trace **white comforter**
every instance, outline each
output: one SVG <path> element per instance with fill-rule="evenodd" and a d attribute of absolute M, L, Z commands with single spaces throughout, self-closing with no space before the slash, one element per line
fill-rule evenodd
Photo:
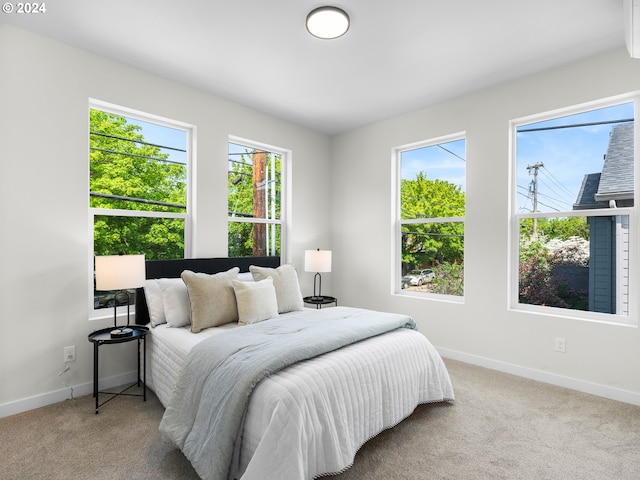
<path fill-rule="evenodd" d="M 310 479 L 322 474 L 341 471 L 351 465 L 357 451 L 364 442 L 381 431 L 396 424 L 411 413 L 419 403 L 453 400 L 454 395 L 447 371 L 439 355 L 423 335 L 413 330 L 400 329 L 291 366 L 263 380 L 254 390 L 248 408 L 241 455 L 242 480 L 295 480 Z M 166 406 L 168 385 L 158 382 L 162 371 L 182 361 L 198 336 L 179 329 L 157 327 L 152 331 L 149 354 L 151 387 L 163 392 L 161 400 Z M 173 370 L 168 383 L 174 383 L 177 372 Z M 177 343 L 167 340 L 167 335 L 177 337 Z"/>

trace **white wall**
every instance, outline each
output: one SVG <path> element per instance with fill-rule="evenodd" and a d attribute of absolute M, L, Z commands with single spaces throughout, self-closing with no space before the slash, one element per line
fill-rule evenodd
<path fill-rule="evenodd" d="M 0 416 L 70 396 L 62 381 L 76 386 L 76 393 L 87 393 L 92 379 L 92 346 L 86 337 L 91 331 L 111 325 L 111 319 L 88 321 L 90 227 L 88 219 L 88 100 L 92 98 L 197 125 L 197 180 L 196 187 L 197 223 L 195 256 L 226 256 L 227 138 L 231 134 L 293 151 L 293 186 L 292 231 L 289 258 L 299 270 L 304 292 L 312 290 L 312 275 L 303 272 L 304 249 L 319 247 L 329 248 L 329 212 L 316 207 L 330 204 L 329 174 L 330 140 L 326 136 L 184 86 L 151 75 L 134 68 L 26 32 L 0 23 L 0 206 L 3 239 L 0 254 Z M 114 377 L 135 370 L 134 343 L 103 347 L 101 377 Z M 61 377 L 56 376 L 63 366 L 63 346 L 76 345 L 77 359 L 70 372 Z"/>
<path fill-rule="evenodd" d="M 624 50 L 620 50 L 515 81 L 365 127 L 333 138 L 332 169 L 333 204 L 332 221 L 334 264 L 334 289 L 343 304 L 404 312 L 415 316 L 420 328 L 445 355 L 640 404 L 640 333 L 638 329 L 507 310 L 509 163 L 509 120 L 629 92 L 640 90 L 640 61 L 630 59 Z M 391 200 L 391 149 L 395 147 L 466 130 L 467 146 L 467 206 L 465 232 L 465 302 L 461 304 L 392 295 L 390 287 L 392 238 Z M 566 338 L 566 354 L 554 352 L 555 336 Z M 636 302 L 640 300 L 637 285 L 632 293 Z"/>
<path fill-rule="evenodd" d="M 337 295 L 341 304 L 404 312 L 414 315 L 422 331 L 446 355 L 640 404 L 640 334 L 638 329 L 507 311 L 508 123 L 511 119 L 640 89 L 640 63 L 617 51 L 384 121 L 331 139 L 295 125 L 101 57 L 39 37 L 0 23 L 0 208 L 3 239 L 0 254 L 0 416 L 69 397 L 61 379 L 76 387 L 76 393 L 88 393 L 92 375 L 92 348 L 86 334 L 110 324 L 111 320 L 89 321 L 87 304 L 90 237 L 88 218 L 88 98 L 94 98 L 197 125 L 197 256 L 226 256 L 226 200 L 227 136 L 235 135 L 293 150 L 293 201 L 291 259 L 300 273 L 304 292 L 312 289 L 312 274 L 303 273 L 303 251 L 308 248 L 332 248 L 333 272 L 323 275 L 323 292 Z M 467 132 L 466 298 L 464 304 L 391 296 L 391 148 L 463 130 Z M 106 349 L 101 376 L 117 380 L 132 371 L 134 356 L 124 345 Z M 58 378 L 65 345 L 76 345 L 78 357 L 70 373 Z M 567 339 L 567 353 L 555 353 L 552 341 L 557 335 Z"/>

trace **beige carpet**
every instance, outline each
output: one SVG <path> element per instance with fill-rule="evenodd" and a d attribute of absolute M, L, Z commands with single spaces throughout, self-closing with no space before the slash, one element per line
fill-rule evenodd
<path fill-rule="evenodd" d="M 447 360 L 457 397 L 456 404 L 437 404 L 420 406 L 411 417 L 368 442 L 359 452 L 353 467 L 331 480 L 398 479 L 509 479 L 640 480 L 640 408 L 535 382 L 461 363 Z M 0 420 L 0 479 L 198 479 L 187 460 L 156 429 L 164 410 L 152 393 L 146 403 L 135 397 L 120 397 L 102 407 L 100 415 L 93 414 L 93 400 L 90 396 L 53 405 Z"/>

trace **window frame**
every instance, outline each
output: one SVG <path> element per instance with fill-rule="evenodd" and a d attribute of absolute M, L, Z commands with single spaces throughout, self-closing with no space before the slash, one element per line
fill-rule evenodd
<path fill-rule="evenodd" d="M 507 309 L 511 311 L 524 312 L 539 315 L 623 326 L 638 326 L 638 304 L 640 299 L 637 293 L 638 265 L 638 249 L 640 233 L 638 229 L 638 205 L 636 201 L 639 189 L 638 154 L 640 150 L 638 121 L 640 109 L 640 91 L 597 100 L 541 113 L 513 119 L 509 123 L 509 205 Z M 517 195 L 517 129 L 524 125 L 538 123 L 631 102 L 634 106 L 634 207 L 603 208 L 554 212 L 541 212 L 519 213 Z M 519 303 L 519 276 L 520 220 L 536 218 L 599 217 L 610 217 L 621 216 L 629 216 L 629 257 L 628 314 L 605 313 L 565 308 Z M 619 271 L 620 257 L 616 255 L 617 271 Z M 621 302 L 616 294 L 616 303 Z"/>
<path fill-rule="evenodd" d="M 401 288 L 402 272 L 402 225 L 432 223 L 463 223 L 463 229 L 466 225 L 466 190 L 465 194 L 465 215 L 456 217 L 415 218 L 403 220 L 401 208 L 402 153 L 413 150 L 429 147 L 461 140 L 465 140 L 465 153 L 467 149 L 467 138 L 466 130 L 392 148 L 392 170 L 391 174 L 392 184 L 391 192 L 392 196 L 392 234 L 391 243 L 392 247 L 391 262 L 391 282 L 390 286 L 391 294 L 407 297 L 445 301 L 455 303 L 464 303 L 466 294 L 460 296 L 428 292 L 418 292 Z M 463 280 L 463 288 L 466 293 L 466 276 Z M 465 157 L 465 179 L 467 174 Z M 463 252 L 463 259 L 466 254 L 466 247 Z"/>
<path fill-rule="evenodd" d="M 183 131 L 186 135 L 186 209 L 185 213 L 96 208 L 88 206 L 89 266 L 88 278 L 89 292 L 89 319 L 93 320 L 113 317 L 113 309 L 94 309 L 94 302 L 94 224 L 96 216 L 135 217 L 178 219 L 184 220 L 184 258 L 189 258 L 193 251 L 193 239 L 195 238 L 193 191 L 194 152 L 195 126 L 190 124 L 95 99 L 90 98 L 87 111 L 88 115 L 91 110 L 97 110 L 153 124 Z M 127 310 L 125 306 L 116 306 L 116 316 L 125 315 Z M 87 127 L 87 145 L 89 150 L 90 141 L 89 121 Z M 87 198 L 89 198 L 89 179 L 87 175 Z M 135 312 L 135 305 L 132 310 Z"/>
<path fill-rule="evenodd" d="M 286 263 L 289 261 L 288 252 L 289 232 L 290 228 L 289 221 L 291 217 L 291 202 L 290 202 L 292 186 L 291 180 L 292 152 L 291 150 L 233 135 L 229 135 L 227 141 L 227 145 L 231 143 L 241 146 L 258 150 L 262 150 L 280 155 L 281 168 L 280 201 L 280 207 L 279 218 L 269 219 L 242 217 L 232 217 L 227 214 L 227 243 L 229 236 L 229 224 L 232 222 L 257 224 L 276 225 L 280 225 L 280 255 L 281 263 Z M 227 244 L 227 253 L 230 247 Z M 228 191 L 227 189 L 227 203 L 228 201 Z"/>

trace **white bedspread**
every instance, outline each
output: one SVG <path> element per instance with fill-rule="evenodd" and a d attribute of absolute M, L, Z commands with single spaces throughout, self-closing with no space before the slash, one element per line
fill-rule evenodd
<path fill-rule="evenodd" d="M 410 414 L 419 403 L 453 400 L 454 394 L 445 366 L 434 348 L 421 333 L 412 330 L 402 329 L 340 349 L 289 367 L 265 379 L 255 388 L 248 407 L 241 454 L 242 480 L 293 480 L 310 479 L 322 474 L 341 471 L 351 465 L 357 451 L 364 442 L 381 431 L 394 425 Z M 193 345 L 207 336 L 216 334 L 216 329 L 194 335 L 184 329 L 155 327 L 150 335 L 149 350 L 150 371 L 147 375 L 149 384 L 166 406 L 182 362 Z"/>

